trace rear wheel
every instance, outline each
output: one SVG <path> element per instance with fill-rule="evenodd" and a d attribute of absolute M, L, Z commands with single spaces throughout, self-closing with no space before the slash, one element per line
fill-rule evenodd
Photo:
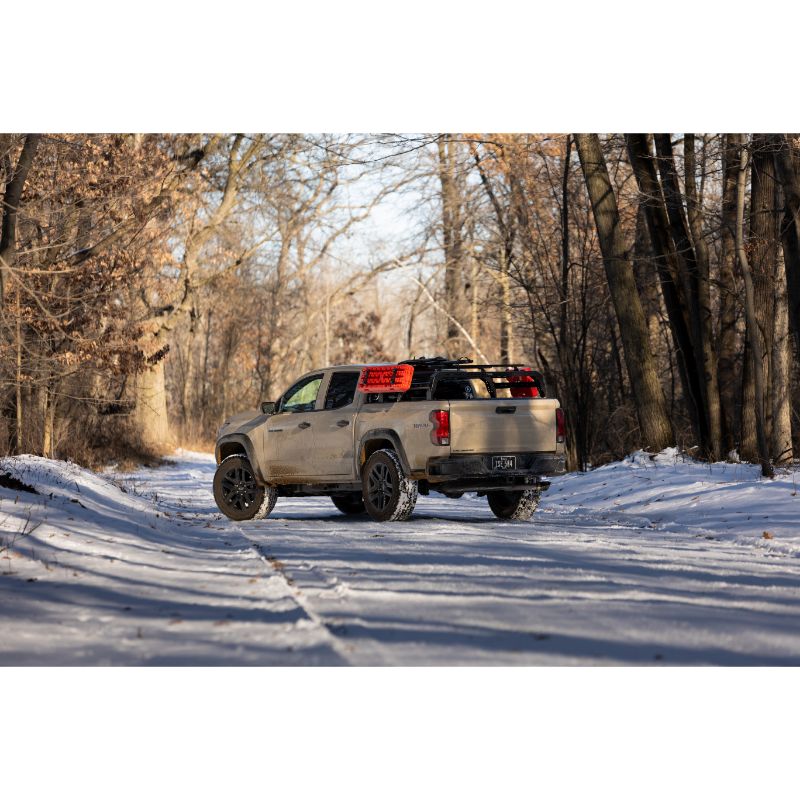
<path fill-rule="evenodd" d="M 363 469 L 362 476 L 362 490 L 364 506 L 371 518 L 377 521 L 403 521 L 410 517 L 416 504 L 418 489 L 417 481 L 410 480 L 406 477 L 401 462 L 393 450 L 381 449 L 372 454 Z"/>
<path fill-rule="evenodd" d="M 495 516 L 501 519 L 520 521 L 529 520 L 538 506 L 540 494 L 539 489 L 526 489 L 518 491 L 495 490 L 487 493 L 488 503 Z"/>
<path fill-rule="evenodd" d="M 260 485 L 255 480 L 255 472 L 247 458 L 241 455 L 233 455 L 226 458 L 219 464 L 214 477 L 213 488 L 215 501 L 218 507 L 228 518 L 238 521 L 266 518 L 274 507 L 277 497 L 277 488 Z"/>
<path fill-rule="evenodd" d="M 338 510 L 347 515 L 354 515 L 363 514 L 365 511 L 364 501 L 361 495 L 356 493 L 351 493 L 346 495 L 331 496 L 331 500 Z"/>

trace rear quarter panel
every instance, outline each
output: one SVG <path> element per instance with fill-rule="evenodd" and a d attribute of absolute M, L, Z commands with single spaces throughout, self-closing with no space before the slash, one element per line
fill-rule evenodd
<path fill-rule="evenodd" d="M 417 402 L 362 404 L 356 419 L 356 442 L 359 443 L 372 432 L 381 429 L 393 430 L 398 436 L 412 472 L 424 472 L 429 458 L 447 456 L 451 452 L 449 447 L 434 444 L 431 440 L 432 423 L 429 417 L 432 410 L 449 408 L 449 401 L 425 401 Z"/>

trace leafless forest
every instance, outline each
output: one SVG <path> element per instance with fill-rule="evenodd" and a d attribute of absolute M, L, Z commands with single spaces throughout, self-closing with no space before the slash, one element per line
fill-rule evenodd
<path fill-rule="evenodd" d="M 800 436 L 797 338 L 800 326 L 800 138 L 783 134 L 462 134 L 417 135 L 62 135 L 8 134 L 0 136 L 1 227 L 0 236 L 0 451 L 29 452 L 96 465 L 115 460 L 156 457 L 178 444 L 208 446 L 225 416 L 275 398 L 299 373 L 328 364 L 440 354 L 538 366 L 568 412 L 570 468 L 600 464 L 641 447 L 654 450 L 675 444 L 702 459 L 740 458 L 760 462 L 765 473 L 791 460 Z"/>

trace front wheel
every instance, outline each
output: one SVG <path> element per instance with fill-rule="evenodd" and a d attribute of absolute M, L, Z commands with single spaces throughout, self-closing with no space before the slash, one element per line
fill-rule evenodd
<path fill-rule="evenodd" d="M 228 518 L 238 521 L 261 519 L 269 515 L 277 499 L 277 488 L 260 485 L 256 482 L 255 473 L 248 459 L 240 455 L 233 455 L 221 460 L 214 477 L 213 486 L 214 497 L 218 507 Z"/>
<path fill-rule="evenodd" d="M 488 503 L 495 516 L 501 519 L 520 521 L 529 520 L 538 506 L 540 494 L 539 489 L 526 489 L 517 491 L 496 490 L 487 492 Z"/>
<path fill-rule="evenodd" d="M 372 454 L 364 466 L 362 474 L 362 490 L 365 509 L 371 518 L 377 521 L 403 521 L 410 517 L 417 501 L 418 487 L 417 481 L 410 480 L 406 477 L 401 463 L 397 455 L 393 450 L 381 449 Z"/>

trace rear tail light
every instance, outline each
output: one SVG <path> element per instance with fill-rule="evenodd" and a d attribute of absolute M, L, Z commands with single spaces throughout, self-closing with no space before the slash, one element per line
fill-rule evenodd
<path fill-rule="evenodd" d="M 431 432 L 431 441 L 437 445 L 450 445 L 450 419 L 448 410 L 435 410 L 430 413 L 430 419 L 433 424 L 433 429 Z"/>
<path fill-rule="evenodd" d="M 565 414 L 562 408 L 556 408 L 556 442 L 561 443 L 565 442 L 566 430 Z"/>

